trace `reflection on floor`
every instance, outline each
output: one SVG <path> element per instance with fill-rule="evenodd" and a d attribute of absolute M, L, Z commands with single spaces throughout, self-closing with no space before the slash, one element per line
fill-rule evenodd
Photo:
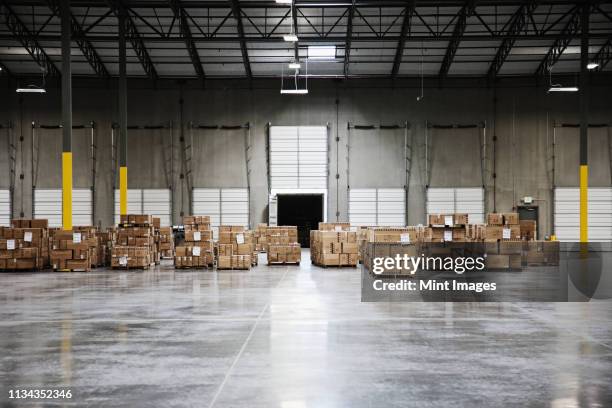
<path fill-rule="evenodd" d="M 11 389 L 63 388 L 72 390 L 73 400 L 56 402 L 57 406 L 170 407 L 277 407 L 282 408 L 333 407 L 449 407 L 544 406 L 549 407 L 612 406 L 612 303 L 603 300 L 586 303 L 360 303 L 360 270 L 311 267 L 305 250 L 301 266 L 259 266 L 250 271 L 175 271 L 169 263 L 146 272 L 99 270 L 88 273 L 0 274 L 0 406 L 36 406 L 7 398 Z"/>

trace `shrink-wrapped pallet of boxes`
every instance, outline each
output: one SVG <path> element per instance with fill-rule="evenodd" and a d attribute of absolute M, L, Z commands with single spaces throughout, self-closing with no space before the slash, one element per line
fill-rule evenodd
<path fill-rule="evenodd" d="M 278 226 L 276 227 L 268 227 L 266 232 L 267 240 L 267 261 L 268 265 L 273 264 L 299 264 L 301 260 L 301 247 L 297 239 L 297 226 Z"/>
<path fill-rule="evenodd" d="M 42 254 L 48 253 L 48 230 L 45 228 L 33 228 L 29 227 L 19 228 L 0 227 L 0 270 L 30 271 L 43 269 L 48 260 L 48 254 L 46 260 Z M 26 225 L 24 222 L 17 225 Z M 27 225 L 33 225 L 28 223 Z"/>
<path fill-rule="evenodd" d="M 60 271 L 90 271 L 92 264 L 92 254 L 96 253 L 97 249 L 95 233 L 92 236 L 90 231 L 84 228 L 84 231 L 76 229 L 72 230 L 64 230 L 58 229 L 52 231 L 50 257 L 53 270 Z"/>
<path fill-rule="evenodd" d="M 237 269 L 246 270 L 250 269 L 253 263 L 252 257 L 255 250 L 254 238 L 252 232 L 247 230 L 242 226 L 219 226 L 219 237 L 217 245 L 217 269 Z"/>
<path fill-rule="evenodd" d="M 175 249 L 174 263 L 176 268 L 186 269 L 193 268 L 213 267 L 214 263 L 214 252 L 213 233 L 211 228 L 209 216 L 183 216 L 184 235 L 184 239 Z"/>
<path fill-rule="evenodd" d="M 332 266 L 345 266 L 356 267 L 358 263 L 358 257 L 359 249 L 357 241 L 357 233 L 354 231 L 316 230 L 311 232 L 311 259 L 314 264 L 325 267 Z"/>
<path fill-rule="evenodd" d="M 111 253 L 111 267 L 115 269 L 147 269 L 154 264 L 154 259 L 155 247 L 153 217 L 149 215 L 131 215 L 121 215 L 120 223 L 117 229 L 116 238 Z"/>

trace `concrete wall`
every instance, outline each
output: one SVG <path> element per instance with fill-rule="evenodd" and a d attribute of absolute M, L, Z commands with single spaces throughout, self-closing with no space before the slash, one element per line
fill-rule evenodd
<path fill-rule="evenodd" d="M 548 94 L 540 88 L 513 86 L 498 88 L 496 108 L 492 88 L 425 89 L 425 98 L 417 103 L 417 88 L 346 87 L 332 82 L 317 86 L 315 80 L 309 96 L 280 96 L 276 85 L 263 89 L 223 89 L 219 86 L 209 89 L 191 88 L 182 92 L 184 101 L 183 122 L 185 137 L 190 137 L 189 123 L 216 125 L 238 125 L 249 122 L 251 126 L 251 218 L 253 222 L 264 222 L 267 215 L 266 124 L 291 125 L 329 125 L 331 130 L 330 146 L 329 219 L 347 220 L 347 123 L 369 125 L 410 123 L 413 148 L 408 217 L 411 224 L 424 223 L 425 159 L 425 121 L 437 124 L 465 124 L 486 122 L 487 158 L 485 173 L 486 211 L 509 211 L 525 195 L 540 199 L 540 222 L 543 233 L 550 231 L 553 123 L 578 123 L 578 96 L 570 94 Z M 349 184 L 354 187 L 403 187 L 403 131 L 393 130 L 372 131 L 354 130 L 351 135 Z M 109 89 L 74 89 L 74 124 L 96 121 L 98 140 L 96 219 L 109 226 L 113 220 L 113 188 L 111 157 L 111 123 L 116 120 L 116 91 Z M 429 129 L 431 186 L 478 186 L 482 183 L 477 129 Z M 246 185 L 242 131 L 194 130 L 194 187 L 237 187 Z M 31 214 L 31 121 L 57 124 L 60 119 L 60 99 L 57 91 L 51 90 L 46 95 L 24 95 L 21 118 L 17 95 L 11 92 L 0 103 L 0 122 L 13 121 L 15 135 L 25 137 L 18 155 L 18 175 L 23 164 L 24 180 L 17 180 L 14 208 L 15 216 Z M 180 130 L 180 89 L 131 90 L 128 97 L 129 125 L 174 124 L 174 221 L 178 222 L 181 211 L 188 212 L 188 192 L 179 177 L 181 169 Z M 169 161 L 170 131 L 131 130 L 129 134 L 129 187 L 162 188 L 167 186 L 163 164 Z M 556 185 L 576 186 L 578 182 L 578 129 L 557 130 Z M 60 136 L 57 130 L 40 131 L 41 145 L 38 187 L 60 187 Z M 609 132 L 608 128 L 590 130 L 590 183 L 599 186 L 610 186 Z M 86 187 L 90 182 L 87 131 L 74 132 L 75 186 Z M 590 104 L 590 122 L 595 123 L 612 123 L 612 109 L 609 97 L 612 87 L 593 88 Z M 493 135 L 497 137 L 495 162 L 497 176 L 493 190 Z M 0 168 L 8 170 L 7 154 L 0 154 Z M 9 186 L 8 178 L 1 178 L 0 186 Z"/>

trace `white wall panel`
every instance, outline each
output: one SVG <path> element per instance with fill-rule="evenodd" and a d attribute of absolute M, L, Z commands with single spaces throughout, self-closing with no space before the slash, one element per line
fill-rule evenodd
<path fill-rule="evenodd" d="M 10 190 L 6 189 L 0 189 L 0 226 L 10 226 L 11 216 L 11 209 Z"/>
<path fill-rule="evenodd" d="M 580 238 L 580 193 L 579 188 L 555 188 L 554 221 L 555 233 L 559 241 L 575 242 L 579 242 Z M 588 188 L 588 239 L 592 242 L 605 242 L 612 241 L 612 188 Z"/>
<path fill-rule="evenodd" d="M 482 188 L 477 187 L 473 188 L 429 188 L 427 191 L 427 215 L 434 214 L 467 213 L 469 222 L 473 224 L 480 224 L 484 223 L 484 192 Z"/>
<path fill-rule="evenodd" d="M 171 194 L 170 189 L 128 189 L 128 203 L 127 214 L 142 214 L 151 215 L 160 219 L 160 226 L 172 226 L 171 207 Z M 119 196 L 119 190 L 115 189 L 115 224 L 118 224 L 120 219 Z"/>
<path fill-rule="evenodd" d="M 34 190 L 34 203 L 33 210 L 34 218 L 41 219 L 48 219 L 50 227 L 62 227 L 62 189 L 37 189 Z M 73 189 L 72 196 L 72 222 L 74 226 L 88 226 L 93 225 L 92 208 L 92 191 L 89 189 Z"/>
<path fill-rule="evenodd" d="M 206 215 L 211 217 L 211 223 L 214 237 L 217 238 L 218 234 L 218 227 L 221 225 L 243 225 L 249 228 L 249 197 L 247 188 L 193 188 L 193 215 Z"/>
<path fill-rule="evenodd" d="M 405 226 L 405 194 L 404 189 L 398 188 L 390 188 L 388 189 L 351 189 L 349 195 L 349 221 L 352 225 L 365 226 Z"/>

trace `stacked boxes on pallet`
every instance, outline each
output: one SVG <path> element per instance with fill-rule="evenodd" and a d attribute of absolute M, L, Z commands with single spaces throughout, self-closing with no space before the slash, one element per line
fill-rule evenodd
<path fill-rule="evenodd" d="M 81 240 L 88 245 L 89 249 L 90 266 L 93 267 L 104 266 L 104 258 L 100 258 L 100 251 L 101 253 L 100 245 L 100 241 L 98 237 L 98 231 L 96 227 L 90 226 L 73 226 L 73 233 L 81 233 Z"/>
<path fill-rule="evenodd" d="M 90 271 L 92 264 L 92 255 L 97 256 L 97 239 L 95 236 L 95 228 L 93 233 L 84 228 L 85 231 L 75 229 L 66 231 L 60 229 L 52 231 L 51 244 L 51 265 L 54 270 L 85 271 Z"/>
<path fill-rule="evenodd" d="M 242 269 L 247 270 L 251 268 L 253 262 L 252 258 L 255 247 L 253 236 L 250 231 L 246 231 L 243 226 L 220 226 L 219 231 L 219 237 L 217 249 L 218 253 L 217 264 L 217 269 Z"/>
<path fill-rule="evenodd" d="M 174 237 L 172 227 L 161 227 L 158 231 L 157 240 L 158 248 L 160 255 L 161 259 L 174 259 Z"/>
<path fill-rule="evenodd" d="M 402 257 L 405 255 L 412 256 L 416 256 L 419 250 L 420 243 L 425 241 L 430 242 L 432 238 L 431 228 L 419 226 L 418 227 L 376 228 L 369 228 L 367 235 L 367 242 L 364 244 L 362 253 L 364 266 L 372 273 L 373 260 L 376 258 L 383 258 L 390 257 L 395 258 L 398 254 Z M 412 271 L 403 269 L 399 270 L 393 269 L 386 269 L 381 275 L 395 276 L 398 275 L 410 275 Z"/>
<path fill-rule="evenodd" d="M 450 241 L 461 242 L 466 241 L 467 237 L 468 214 L 462 213 L 456 213 L 454 214 L 430 214 L 428 219 L 432 234 L 431 238 L 431 242 L 452 242 Z"/>
<path fill-rule="evenodd" d="M 522 267 L 522 246 L 518 213 L 489 213 L 487 216 L 487 223 L 484 236 L 486 259 L 485 264 L 487 269 L 494 270 L 520 270 Z"/>
<path fill-rule="evenodd" d="M 278 227 L 268 227 L 266 232 L 267 246 L 267 264 L 283 264 L 285 263 L 299 264 L 301 260 L 301 249 L 300 245 L 297 241 L 297 226 L 280 226 Z"/>
<path fill-rule="evenodd" d="M 357 240 L 357 233 L 353 231 L 313 230 L 310 235 L 311 259 L 314 264 L 321 266 L 348 266 L 355 267 L 358 263 L 358 254 L 359 250 Z"/>
<path fill-rule="evenodd" d="M 194 268 L 211 267 L 214 263 L 213 240 L 213 234 L 211 229 L 209 216 L 183 216 L 184 234 L 184 240 L 175 250 L 174 262 L 176 268 Z"/>
<path fill-rule="evenodd" d="M 267 224 L 263 223 L 259 223 L 253 233 L 253 237 L 255 244 L 255 251 L 260 252 L 265 252 L 267 245 L 267 238 L 266 236 Z"/>
<path fill-rule="evenodd" d="M 49 241 L 48 238 L 47 220 L 13 220 L 12 224 L 14 228 L 0 227 L 0 270 L 39 270 L 45 267 L 49 263 L 48 248 Z"/>
<path fill-rule="evenodd" d="M 111 253 L 111 267 L 128 269 L 132 268 L 143 269 L 149 268 L 154 262 L 154 258 L 155 248 L 153 218 L 149 215 L 131 215 L 121 215 L 120 224 L 118 228 L 116 238 Z"/>

